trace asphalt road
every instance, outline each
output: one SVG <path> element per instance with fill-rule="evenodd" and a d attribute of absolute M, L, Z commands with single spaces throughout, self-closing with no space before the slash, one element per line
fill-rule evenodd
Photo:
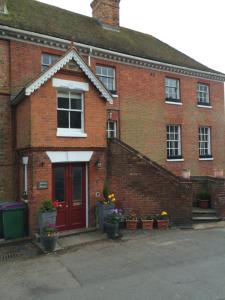
<path fill-rule="evenodd" d="M 129 240 L 118 242 L 107 241 L 85 247 L 65 253 L 40 256 L 30 259 L 9 261 L 0 264 L 0 299 L 9 300 L 44 299 L 65 300 L 70 299 L 101 300 L 134 299 L 143 300 L 147 299 L 160 300 L 186 299 L 190 300 L 225 300 L 225 228 L 194 231 L 173 230 L 162 232 L 155 232 L 151 235 L 135 235 Z"/>

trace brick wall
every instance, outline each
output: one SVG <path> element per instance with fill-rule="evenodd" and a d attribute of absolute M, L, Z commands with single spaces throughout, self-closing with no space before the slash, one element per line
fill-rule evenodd
<path fill-rule="evenodd" d="M 164 210 L 168 211 L 171 221 L 178 224 L 186 224 L 191 222 L 192 204 L 192 187 L 190 182 L 185 182 L 157 164 L 142 155 L 127 145 L 118 140 L 110 140 L 108 146 L 108 165 L 108 178 L 111 191 L 115 193 L 119 205 L 123 208 L 127 208 L 135 210 L 139 215 L 148 214 L 157 214 Z"/>
<path fill-rule="evenodd" d="M 15 188 L 14 190 L 15 182 L 15 164 L 13 148 L 13 132 L 12 113 L 10 105 L 9 86 L 9 42 L 7 41 L 0 40 L 0 200 L 15 200 Z"/>

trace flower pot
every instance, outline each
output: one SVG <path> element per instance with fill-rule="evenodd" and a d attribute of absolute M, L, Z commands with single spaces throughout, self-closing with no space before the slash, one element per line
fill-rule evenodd
<path fill-rule="evenodd" d="M 136 230 L 137 228 L 137 220 L 126 220 L 126 228 L 129 230 Z"/>
<path fill-rule="evenodd" d="M 54 251 L 55 249 L 58 237 L 58 234 L 56 234 L 52 236 L 44 236 L 46 235 L 41 236 L 41 243 L 45 251 L 50 252 Z"/>
<path fill-rule="evenodd" d="M 142 220 L 142 229 L 145 230 L 152 230 L 153 228 L 153 226 L 154 220 Z"/>
<path fill-rule="evenodd" d="M 198 204 L 199 206 L 199 208 L 206 209 L 210 208 L 209 207 L 209 200 L 199 200 Z"/>
<path fill-rule="evenodd" d="M 97 203 L 97 208 L 96 212 L 97 224 L 102 232 L 105 232 L 104 225 L 104 220 L 108 215 L 112 214 L 113 210 L 114 210 L 115 206 L 114 204 L 105 205 L 100 203 Z"/>
<path fill-rule="evenodd" d="M 51 225 L 56 225 L 56 219 L 57 213 L 58 212 L 55 211 L 51 212 L 39 213 L 38 218 L 38 222 L 40 234 L 42 232 L 44 227 L 48 227 L 48 225 L 53 224 Z"/>
<path fill-rule="evenodd" d="M 104 223 L 105 232 L 107 233 L 108 238 L 113 239 L 117 238 L 119 235 L 119 223 Z"/>
<path fill-rule="evenodd" d="M 169 225 L 169 220 L 157 220 L 157 228 L 161 230 L 162 229 L 168 229 Z"/>

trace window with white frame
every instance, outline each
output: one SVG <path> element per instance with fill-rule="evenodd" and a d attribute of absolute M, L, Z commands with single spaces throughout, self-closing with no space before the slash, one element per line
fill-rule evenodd
<path fill-rule="evenodd" d="M 110 138 L 116 138 L 117 136 L 117 122 L 115 121 L 108 121 L 107 126 L 107 137 Z"/>
<path fill-rule="evenodd" d="M 211 150 L 211 128 L 209 127 L 199 127 L 199 157 L 202 158 L 208 158 L 212 157 Z"/>
<path fill-rule="evenodd" d="M 115 68 L 103 66 L 97 65 L 96 68 L 96 74 L 104 85 L 109 91 L 114 92 L 116 91 L 115 80 Z"/>
<path fill-rule="evenodd" d="M 179 80 L 177 79 L 169 78 L 165 78 L 165 89 L 166 99 L 167 101 L 180 102 L 180 90 L 179 85 L 180 87 Z"/>
<path fill-rule="evenodd" d="M 170 159 L 177 159 L 182 158 L 181 153 L 181 126 L 179 125 L 167 125 L 167 158 Z"/>
<path fill-rule="evenodd" d="M 83 95 L 84 94 L 67 91 L 69 92 L 58 92 L 57 103 L 57 126 L 58 128 L 67 129 L 73 129 L 74 131 L 83 132 L 84 130 L 84 118 L 83 99 Z"/>
<path fill-rule="evenodd" d="M 209 86 L 207 84 L 199 83 L 197 85 L 197 98 L 198 104 L 203 105 L 210 105 L 209 92 Z"/>
<path fill-rule="evenodd" d="M 50 54 L 44 53 L 42 53 L 41 60 L 41 66 L 42 70 L 43 70 L 47 69 L 50 65 L 54 64 L 59 58 L 61 56 L 57 55 Z"/>

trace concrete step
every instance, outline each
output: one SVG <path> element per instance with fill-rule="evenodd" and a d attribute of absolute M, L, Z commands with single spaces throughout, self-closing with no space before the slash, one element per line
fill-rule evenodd
<path fill-rule="evenodd" d="M 198 213 L 205 214 L 216 214 L 216 211 L 213 209 L 204 209 L 196 207 L 197 208 L 193 208 L 192 211 L 193 214 L 200 214 Z"/>
<path fill-rule="evenodd" d="M 192 217 L 193 222 L 196 223 L 204 223 L 217 222 L 221 220 L 221 219 L 216 216 L 198 216 L 196 217 Z"/>

